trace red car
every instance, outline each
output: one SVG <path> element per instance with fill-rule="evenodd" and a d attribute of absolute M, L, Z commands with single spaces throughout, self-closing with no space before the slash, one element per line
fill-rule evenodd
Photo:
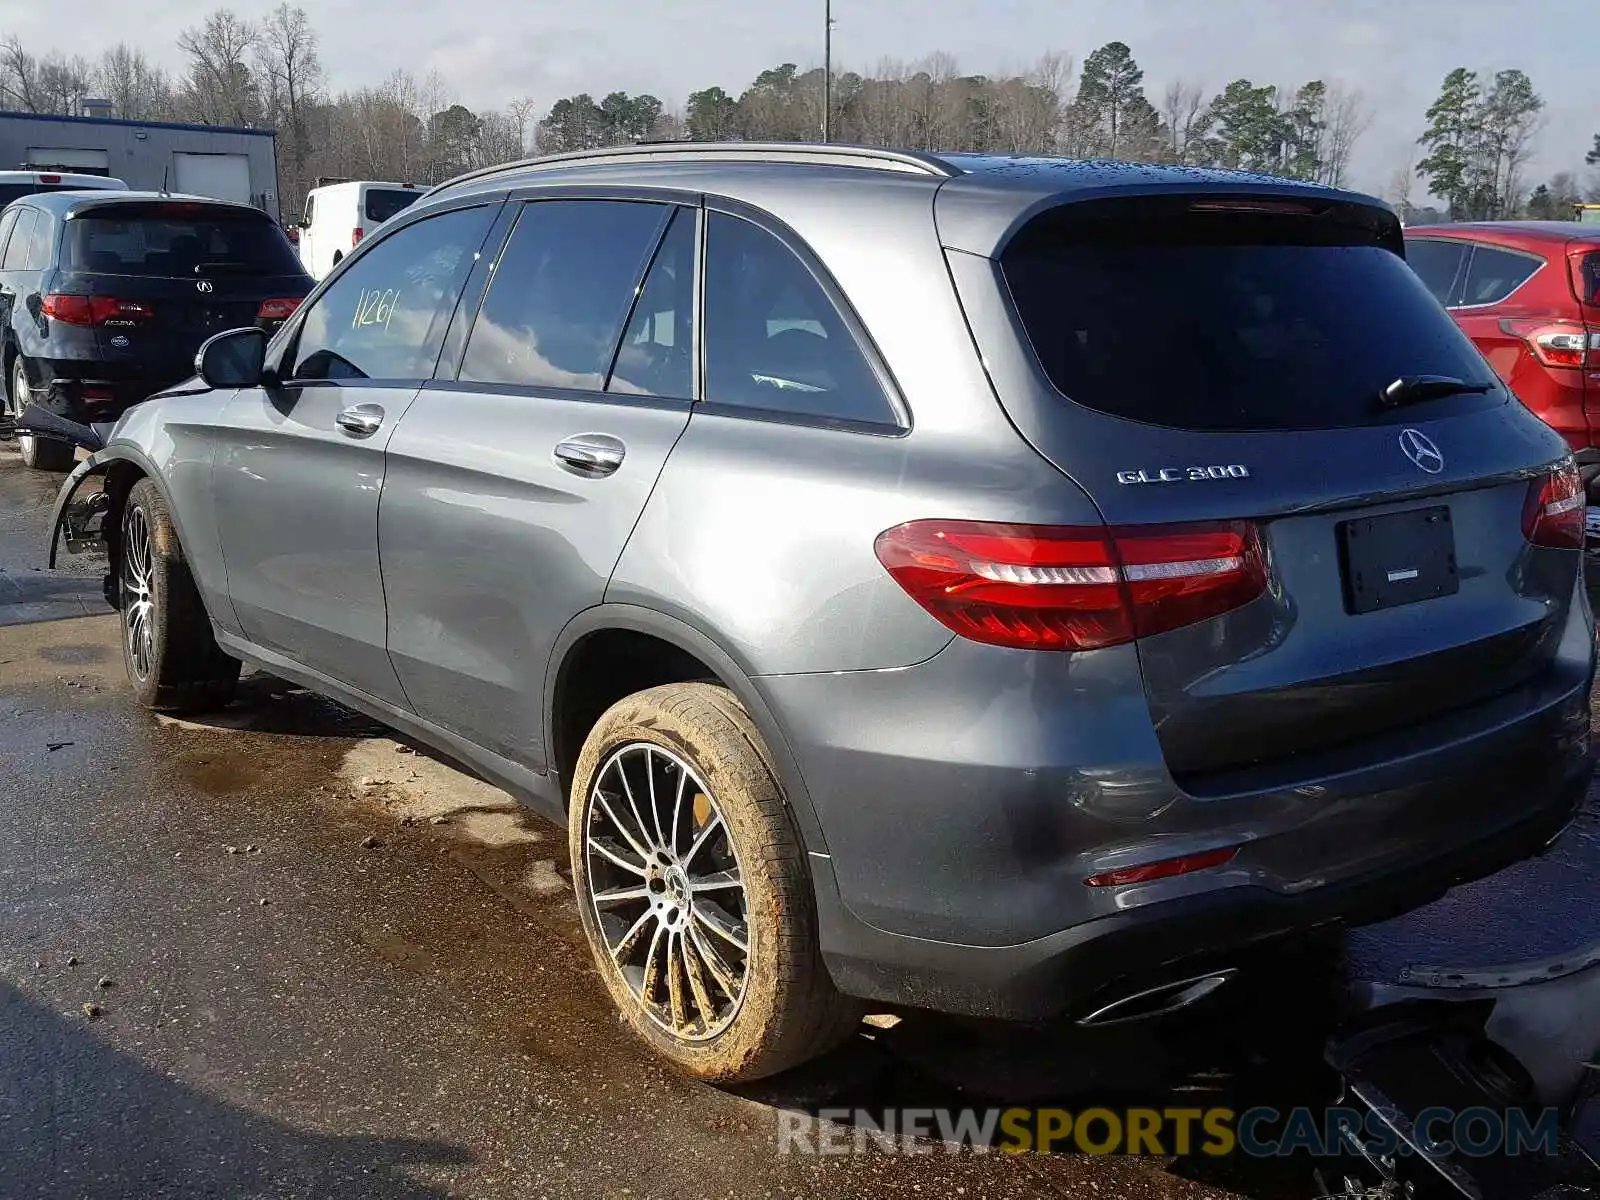
<path fill-rule="evenodd" d="M 1600 228 L 1571 222 L 1507 221 L 1415 227 L 1406 230 L 1407 257 L 1414 269 L 1525 405 L 1561 434 L 1576 453 L 1593 504 L 1600 499 L 1600 321 Z"/>

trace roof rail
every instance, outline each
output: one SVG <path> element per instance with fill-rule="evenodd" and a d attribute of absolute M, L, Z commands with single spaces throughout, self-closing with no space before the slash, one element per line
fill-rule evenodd
<path fill-rule="evenodd" d="M 588 165 L 658 162 L 767 162 L 800 165 L 845 166 L 951 178 L 962 172 L 936 155 L 863 146 L 818 143 L 661 141 L 636 143 L 534 157 L 476 169 L 433 186 L 427 195 L 471 181 L 514 171 L 534 171 Z"/>

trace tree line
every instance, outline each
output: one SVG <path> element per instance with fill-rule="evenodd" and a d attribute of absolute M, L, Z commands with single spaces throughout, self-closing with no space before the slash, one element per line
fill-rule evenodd
<path fill-rule="evenodd" d="M 817 140 L 823 126 L 824 72 L 787 63 L 767 69 L 736 94 L 716 85 L 692 92 L 680 110 L 649 94 L 576 95 L 559 99 L 542 113 L 528 97 L 476 113 L 462 105 L 443 77 L 396 71 L 375 85 L 333 93 L 320 60 L 318 35 L 304 9 L 284 2 L 257 23 L 220 8 L 178 37 L 183 68 L 168 72 L 138 47 L 116 44 L 94 60 L 53 51 L 35 54 L 14 36 L 0 40 L 0 107 L 40 113 L 71 113 L 86 95 L 107 98 L 118 117 L 277 128 L 281 195 L 287 212 L 321 176 L 435 183 L 467 169 L 525 156 L 652 140 Z M 954 57 L 940 53 L 918 62 L 882 61 L 870 73 L 834 72 L 829 119 L 835 140 L 912 149 L 1018 152 L 1240 168 L 1335 185 L 1347 185 L 1352 152 L 1376 115 L 1361 93 L 1325 79 L 1288 86 L 1238 79 L 1210 95 L 1193 81 L 1173 81 L 1153 98 L 1130 46 L 1113 41 L 1087 54 L 1078 70 L 1066 55 L 1046 54 L 1025 72 L 996 76 L 963 73 Z M 1416 159 L 1397 175 L 1387 196 L 1411 220 L 1570 215 L 1582 189 L 1573 171 L 1530 188 L 1525 177 L 1544 103 L 1526 74 L 1512 68 L 1485 77 L 1465 67 L 1451 71 L 1427 112 Z M 1600 167 L 1600 133 L 1586 163 Z"/>

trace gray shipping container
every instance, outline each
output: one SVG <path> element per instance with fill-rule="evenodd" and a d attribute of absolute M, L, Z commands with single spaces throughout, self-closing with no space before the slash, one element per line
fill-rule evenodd
<path fill-rule="evenodd" d="M 185 192 L 251 203 L 279 220 L 275 130 L 113 119 L 0 112 L 0 170 L 62 170 L 121 178 L 134 190 Z"/>

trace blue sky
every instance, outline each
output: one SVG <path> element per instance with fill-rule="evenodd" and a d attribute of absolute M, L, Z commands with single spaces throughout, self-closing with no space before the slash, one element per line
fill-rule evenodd
<path fill-rule="evenodd" d="M 1128 42 L 1143 67 L 1153 103 L 1169 80 L 1180 77 L 1214 91 L 1236 77 L 1289 85 L 1319 77 L 1362 89 L 1379 115 L 1356 151 L 1354 184 L 1381 192 L 1407 160 L 1443 74 L 1460 64 L 1488 73 L 1512 65 L 1528 72 L 1548 106 L 1529 177 L 1537 181 L 1560 169 L 1578 170 L 1600 124 L 1600 13 L 1592 0 L 1211 0 L 835 0 L 835 57 L 841 68 L 862 70 L 886 56 L 910 61 L 940 50 L 954 54 L 963 71 L 990 74 L 1023 68 L 1045 51 L 1060 51 L 1077 61 L 1109 39 Z M 386 0 L 305 0 L 323 40 L 323 59 L 335 88 L 372 83 L 399 66 L 420 74 L 437 67 L 469 106 L 496 106 L 524 94 L 542 105 L 576 91 L 651 91 L 674 106 L 695 88 L 715 83 L 737 93 L 761 68 L 781 62 L 821 63 L 822 0 L 762 4 L 744 0 L 583 0 L 567 4 L 518 0 Z M 170 67 L 180 64 L 173 42 L 179 29 L 198 21 L 210 6 L 161 6 L 129 0 L 78 0 L 73 5 L 70 44 L 49 5 L 7 5 L 0 32 L 16 31 L 32 49 L 57 47 L 91 55 L 119 38 L 138 43 Z M 240 0 L 235 9 L 256 16 L 276 0 Z"/>

